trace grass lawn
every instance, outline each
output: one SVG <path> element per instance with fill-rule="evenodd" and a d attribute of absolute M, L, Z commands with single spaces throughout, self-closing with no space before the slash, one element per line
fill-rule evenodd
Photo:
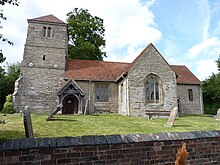
<path fill-rule="evenodd" d="M 142 117 L 134 117 L 124 116 L 117 114 L 105 114 L 83 115 L 78 116 L 68 115 L 55 115 L 52 121 L 46 121 L 47 115 L 32 114 L 32 119 L 34 134 L 35 137 L 54 137 L 71 136 L 94 135 L 119 134 L 157 133 L 164 132 L 186 132 L 200 130 L 220 130 L 220 121 L 216 121 L 213 117 L 206 115 L 189 115 L 180 117 L 176 119 L 173 128 L 168 128 L 164 127 L 165 122 L 166 124 L 167 119 L 162 118 L 154 119 L 150 120 Z M 15 114 L 9 115 L 9 113 L 6 117 L 6 124 L 0 124 L 0 139 L 24 138 L 25 136 L 23 122 L 23 118 L 18 115 L 20 114 Z M 3 119 L 3 114 L 0 114 L 0 120 Z"/>

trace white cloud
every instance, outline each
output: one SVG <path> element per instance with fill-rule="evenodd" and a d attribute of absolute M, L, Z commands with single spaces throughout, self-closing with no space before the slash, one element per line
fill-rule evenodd
<path fill-rule="evenodd" d="M 198 44 L 193 46 L 193 47 L 188 50 L 188 55 L 190 59 L 191 57 L 191 59 L 196 57 L 203 53 L 206 53 L 209 57 L 215 55 L 216 57 L 216 54 L 213 53 L 217 53 L 217 55 L 220 53 L 220 41 L 217 37 L 213 37 L 211 38 L 210 38 Z"/>
<path fill-rule="evenodd" d="M 204 12 L 201 12 L 204 14 L 204 18 L 202 24 L 203 24 L 202 27 L 202 36 L 203 40 L 207 40 L 209 35 L 209 31 L 211 16 L 209 2 L 208 0 L 201 0 L 197 2 L 198 4 L 199 9 Z"/>
<path fill-rule="evenodd" d="M 200 60 L 196 62 L 196 74 L 200 80 L 204 80 L 208 78 L 208 77 L 212 75 L 212 73 L 217 73 L 218 71 L 217 65 L 215 61 L 217 60 L 215 59 L 208 59 L 204 60 Z"/>
<path fill-rule="evenodd" d="M 24 45 L 25 40 L 26 36 L 27 24 L 26 20 L 29 19 L 44 15 L 52 14 L 64 21 L 66 21 L 66 14 L 75 8 L 75 7 L 88 9 L 90 13 L 104 19 L 106 46 L 105 50 L 108 56 L 107 60 L 113 59 L 114 57 L 118 57 L 117 52 L 122 49 L 126 51 L 123 54 L 125 57 L 118 60 L 127 59 L 134 60 L 133 56 L 137 56 L 141 52 L 140 47 L 143 49 L 146 46 L 151 42 L 156 43 L 161 37 L 161 32 L 158 30 L 154 21 L 154 17 L 153 13 L 149 10 L 150 6 L 154 4 L 156 0 L 148 1 L 146 3 L 142 3 L 138 0 L 113 0 L 109 1 L 97 0 L 90 1 L 86 0 L 63 0 L 61 4 L 59 0 L 34 0 L 30 1 L 24 0 L 20 2 L 19 7 L 11 6 L 7 6 L 5 9 L 8 19 L 3 27 L 7 30 L 3 32 L 8 35 L 12 41 L 16 41 L 15 45 L 9 52 L 8 47 L 3 46 L 3 50 L 6 57 L 11 62 L 17 61 L 23 55 L 23 51 L 17 51 L 21 48 L 16 48 Z M 13 50 L 17 53 L 17 58 L 13 60 L 10 56 L 9 53 L 11 54 Z M 137 54 L 131 54 L 138 52 Z"/>

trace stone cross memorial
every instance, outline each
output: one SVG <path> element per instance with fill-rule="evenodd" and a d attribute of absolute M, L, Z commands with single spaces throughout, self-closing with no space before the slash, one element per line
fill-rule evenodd
<path fill-rule="evenodd" d="M 178 112 L 178 108 L 176 107 L 175 107 L 171 110 L 169 118 L 165 126 L 168 127 L 172 127 L 173 125 Z"/>
<path fill-rule="evenodd" d="M 34 137 L 32 125 L 31 117 L 30 113 L 28 109 L 28 106 L 25 106 L 24 114 L 23 118 L 24 116 L 23 120 L 24 118 L 23 122 L 24 120 L 24 126 L 25 130 L 26 138 L 33 138 Z"/>

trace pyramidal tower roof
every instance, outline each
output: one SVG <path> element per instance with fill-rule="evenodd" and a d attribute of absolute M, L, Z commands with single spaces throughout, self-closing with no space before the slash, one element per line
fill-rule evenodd
<path fill-rule="evenodd" d="M 28 19 L 28 22 L 31 22 L 29 21 L 34 22 L 46 22 L 49 23 L 47 22 L 53 23 L 66 24 L 66 23 L 62 21 L 53 15 L 51 14 L 49 15 L 43 16 L 31 19 Z"/>

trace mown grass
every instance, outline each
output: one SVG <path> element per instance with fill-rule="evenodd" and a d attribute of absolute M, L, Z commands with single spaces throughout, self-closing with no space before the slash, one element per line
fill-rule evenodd
<path fill-rule="evenodd" d="M 173 128 L 168 128 L 164 126 L 168 119 L 162 118 L 154 119 L 150 120 L 142 117 L 134 117 L 124 116 L 117 114 L 105 114 L 83 115 L 78 116 L 68 115 L 57 115 L 50 121 L 46 121 L 47 115 L 32 114 L 32 119 L 34 134 L 35 137 L 56 137 L 71 136 L 94 135 L 119 134 L 155 133 L 166 132 L 186 132 L 200 130 L 220 130 L 220 121 L 216 121 L 213 116 L 203 115 L 189 115 L 180 117 L 176 119 Z M 25 136 L 24 128 L 23 123 L 23 118 L 18 115 L 20 114 L 15 114 L 9 115 L 9 113 L 6 117 L 6 124 L 0 124 L 0 139 L 24 138 Z M 4 117 L 0 114 L 0 120 Z"/>

